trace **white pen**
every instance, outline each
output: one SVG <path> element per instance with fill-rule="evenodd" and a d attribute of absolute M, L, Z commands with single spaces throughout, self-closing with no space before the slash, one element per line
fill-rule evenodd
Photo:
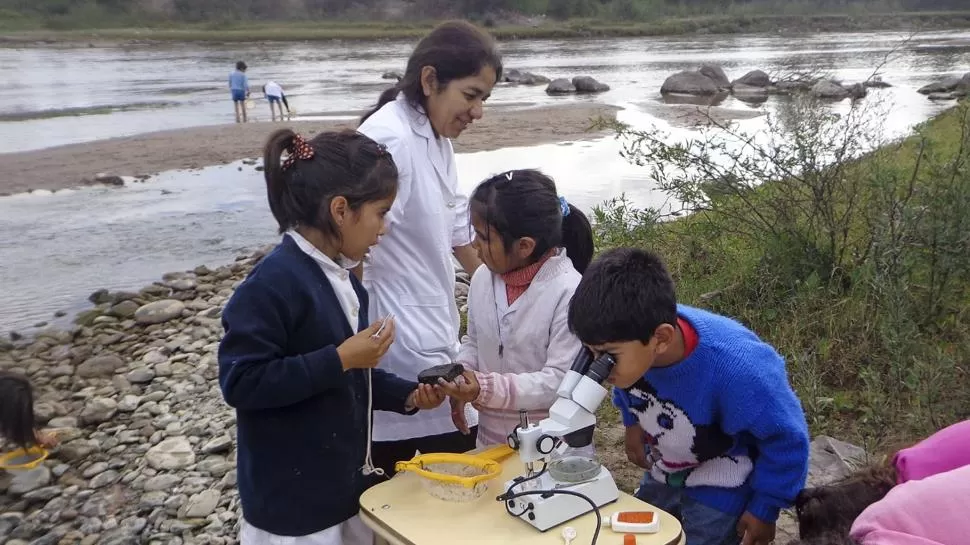
<path fill-rule="evenodd" d="M 380 337 L 384 330 L 389 320 L 393 318 L 393 314 L 388 314 L 384 319 L 381 324 L 377 332 L 370 337 L 375 339 Z"/>

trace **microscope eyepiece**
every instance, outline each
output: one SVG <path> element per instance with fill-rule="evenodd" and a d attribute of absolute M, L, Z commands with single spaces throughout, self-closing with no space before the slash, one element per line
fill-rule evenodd
<path fill-rule="evenodd" d="M 608 378 L 616 364 L 616 362 L 612 355 L 605 353 L 596 358 L 590 365 L 585 374 L 588 377 L 598 384 L 601 384 Z"/>

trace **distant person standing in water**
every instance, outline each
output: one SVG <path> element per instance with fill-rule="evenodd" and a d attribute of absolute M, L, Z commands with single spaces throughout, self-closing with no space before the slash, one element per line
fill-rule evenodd
<path fill-rule="evenodd" d="M 229 86 L 235 110 L 236 122 L 247 122 L 246 99 L 250 94 L 248 79 L 245 73 L 247 69 L 246 63 L 239 60 L 236 64 L 236 68 L 229 76 Z"/>
<path fill-rule="evenodd" d="M 276 109 L 278 109 L 280 120 L 284 119 L 283 107 L 286 107 L 287 117 L 290 116 L 290 109 L 286 98 L 282 88 L 279 84 L 271 80 L 266 83 L 263 87 L 263 92 L 269 103 L 272 120 L 275 121 L 276 117 Z"/>

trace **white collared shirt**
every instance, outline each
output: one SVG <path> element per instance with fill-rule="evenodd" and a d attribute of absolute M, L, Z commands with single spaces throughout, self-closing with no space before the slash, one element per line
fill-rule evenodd
<path fill-rule="evenodd" d="M 396 339 L 379 366 L 407 380 L 415 380 L 419 372 L 429 367 L 456 361 L 459 345 L 459 315 L 454 295 L 455 267 L 452 258 L 452 248 L 470 244 L 472 235 L 469 223 L 467 197 L 459 193 L 457 168 L 451 141 L 446 138 L 436 138 L 427 116 L 410 106 L 402 95 L 369 117 L 357 130 L 389 148 L 399 173 L 399 190 L 387 218 L 388 231 L 364 262 L 364 284 L 369 293 L 371 316 L 395 315 Z M 456 432 L 446 403 L 436 409 L 411 416 L 381 411 L 375 411 L 374 441 L 391 441 Z M 477 414 L 468 405 L 468 425 L 477 425 Z"/>
<path fill-rule="evenodd" d="M 353 332 L 357 332 L 359 328 L 359 322 L 360 302 L 351 282 L 349 269 L 356 267 L 359 263 L 350 260 L 341 255 L 339 259 L 339 264 L 318 249 L 311 243 L 294 230 L 289 230 L 285 233 L 292 238 L 299 248 L 316 262 L 329 280 L 350 326 Z"/>

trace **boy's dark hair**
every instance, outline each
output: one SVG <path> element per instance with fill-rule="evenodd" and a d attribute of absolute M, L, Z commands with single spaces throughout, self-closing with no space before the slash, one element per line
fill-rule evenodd
<path fill-rule="evenodd" d="M 238 61 L 236 64 L 236 69 L 242 71 L 246 71 L 247 67 L 246 63 L 242 61 Z"/>
<path fill-rule="evenodd" d="M 795 506 L 799 529 L 799 534 L 802 539 L 815 539 L 833 534 L 848 535 L 853 522 L 867 507 L 884 498 L 896 484 L 897 474 L 891 464 L 886 466 L 865 468 L 858 471 L 842 480 L 829 485 L 804 489 L 796 497 Z"/>
<path fill-rule="evenodd" d="M 473 192 L 470 199 L 470 210 L 500 235 L 504 246 L 508 248 L 517 240 L 523 237 L 532 237 L 537 244 L 529 259 L 532 264 L 553 248 L 565 247 L 575 269 L 583 274 L 591 260 L 593 253 L 593 239 L 591 226 L 586 216 L 572 204 L 568 205 L 568 213 L 564 218 L 555 183 L 551 178 L 537 170 L 517 170 L 495 176 L 481 183 Z"/>
<path fill-rule="evenodd" d="M 620 248 L 605 252 L 590 264 L 576 290 L 569 307 L 568 322 L 571 330 L 583 343 L 597 345 L 614 342 L 639 341 L 647 344 L 660 324 L 676 324 L 677 317 L 676 298 L 673 280 L 659 257 L 648 251 L 630 248 Z"/>
<path fill-rule="evenodd" d="M 501 56 L 492 37 L 472 24 L 464 21 L 448 21 L 437 26 L 419 42 L 409 57 L 404 75 L 394 86 L 387 89 L 381 94 L 375 107 L 362 116 L 360 124 L 386 104 L 394 100 L 400 91 L 413 107 L 423 109 L 426 105 L 427 98 L 424 94 L 421 82 L 421 71 L 426 65 L 435 68 L 438 84 L 443 88 L 454 80 L 477 75 L 485 66 L 490 66 L 495 70 L 497 79 L 501 78 L 503 66 Z"/>
<path fill-rule="evenodd" d="M 356 210 L 364 203 L 394 197 L 398 186 L 398 172 L 392 158 L 385 148 L 366 136 L 355 131 L 324 132 L 305 142 L 290 129 L 280 129 L 270 136 L 264 151 L 264 170 L 270 209 L 279 226 L 279 233 L 300 226 L 307 226 L 319 229 L 328 236 L 339 238 L 337 226 L 331 217 L 329 209 L 332 199 L 338 196 L 346 198 L 351 209 Z M 293 155 L 304 145 L 313 153 L 311 159 Z M 284 153 L 289 156 L 290 166 L 284 166 Z"/>
<path fill-rule="evenodd" d="M 25 449 L 36 444 L 35 431 L 35 423 L 33 409 L 33 391 L 30 383 L 26 376 L 5 371 L 0 371 L 0 436 Z"/>

